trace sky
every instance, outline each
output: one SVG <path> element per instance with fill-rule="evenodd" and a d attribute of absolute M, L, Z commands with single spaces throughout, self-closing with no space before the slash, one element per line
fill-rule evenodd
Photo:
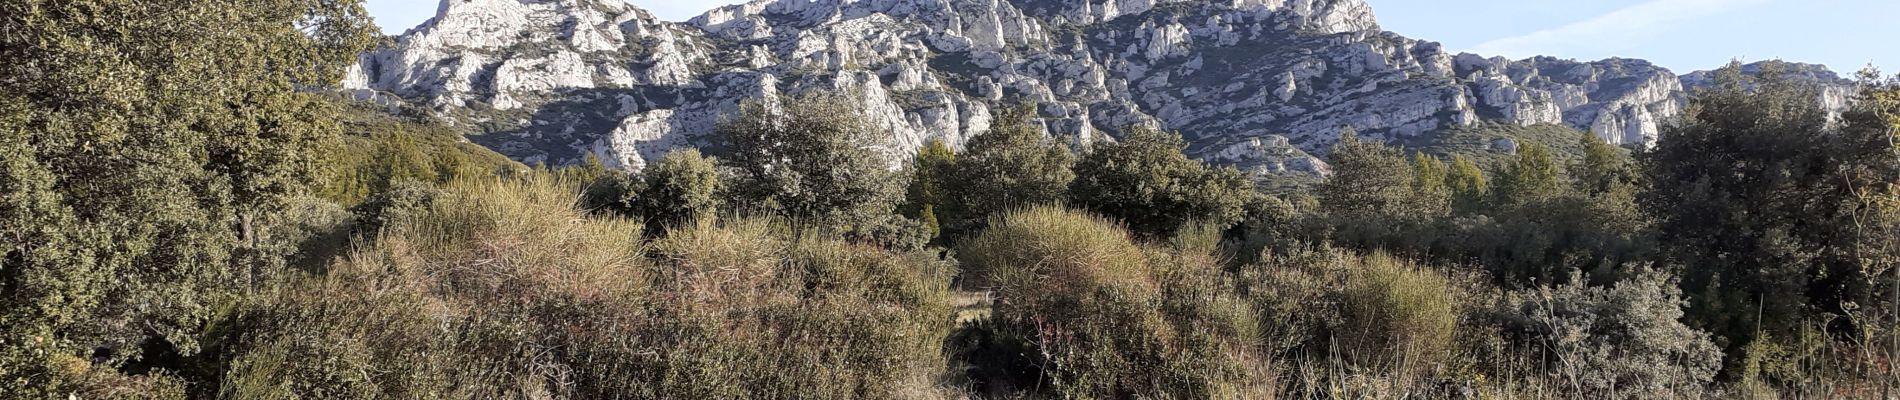
<path fill-rule="evenodd" d="M 1543 55 L 1584 60 L 1618 57 L 1647 59 L 1680 73 L 1716 68 L 1732 60 L 1756 61 L 1774 59 L 1825 64 L 1846 76 L 1871 64 L 1881 66 L 1888 73 L 1900 72 L 1900 42 L 1900 12 L 1899 0 L 1369 0 L 1383 28 L 1417 39 L 1442 42 L 1450 51 L 1516 58 Z M 432 16 L 439 2 L 426 0 L 368 0 L 368 8 L 388 34 L 400 33 Z M 743 0 L 629 0 L 667 20 L 683 21 L 724 3 L 739 3 Z"/>

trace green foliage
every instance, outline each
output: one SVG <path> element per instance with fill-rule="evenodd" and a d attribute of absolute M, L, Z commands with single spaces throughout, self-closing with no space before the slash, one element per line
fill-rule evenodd
<path fill-rule="evenodd" d="M 1342 138 L 1329 153 L 1329 161 L 1336 173 L 1319 188 L 1317 195 L 1330 212 L 1342 214 L 1400 214 L 1408 208 L 1406 202 L 1415 177 L 1406 164 L 1402 150 L 1376 142 L 1368 142 L 1351 135 Z"/>
<path fill-rule="evenodd" d="M 1180 135 L 1138 128 L 1078 159 L 1039 127 L 1034 105 L 1008 109 L 960 155 L 940 140 L 927 144 L 902 176 L 878 153 L 880 133 L 845 99 L 821 96 L 747 105 L 717 129 L 732 153 L 723 164 L 691 150 L 669 154 L 640 174 L 621 173 L 591 154 L 582 166 L 531 170 L 463 140 L 456 129 L 427 117 L 401 116 L 324 93 L 366 45 L 372 28 L 357 1 L 277 0 L 224 4 L 28 0 L 0 5 L 0 141 L 0 392 L 11 398 L 752 398 L 790 399 L 1073 398 L 1578 398 L 1891 397 L 1900 330 L 1900 80 L 1869 75 L 1855 107 L 1833 121 L 1812 101 L 1816 94 L 1770 67 L 1753 79 L 1730 67 L 1652 151 L 1630 151 L 1565 127 L 1481 125 L 1403 139 L 1416 153 L 1346 135 L 1330 155 L 1337 173 L 1314 194 L 1261 197 L 1244 174 L 1187 159 Z M 946 230 L 957 251 L 928 247 Z M 765 219 L 721 215 L 720 211 L 760 212 Z M 1734 387 L 1714 383 L 1725 366 Z M 1096 214 L 1061 208 L 1065 199 Z M 953 254 L 972 268 L 959 276 Z"/>
<path fill-rule="evenodd" d="M 1471 159 L 1478 166 L 1488 169 L 1495 169 L 1514 162 L 1518 157 L 1518 150 L 1530 145 L 1546 147 L 1557 162 L 1565 164 L 1574 163 L 1584 157 L 1585 149 L 1577 138 L 1586 135 L 1595 135 L 1561 124 L 1542 124 L 1527 126 L 1497 123 L 1479 123 L 1469 126 L 1451 128 L 1418 136 L 1401 139 L 1398 144 L 1407 148 L 1445 158 L 1461 156 Z"/>
<path fill-rule="evenodd" d="M 905 182 L 889 170 L 891 164 L 870 147 L 881 139 L 852 103 L 840 98 L 813 95 L 781 101 L 776 109 L 754 102 L 743 105 L 740 115 L 718 126 L 719 135 L 730 142 L 731 156 L 727 159 L 738 171 L 737 193 L 751 205 L 804 224 L 836 224 L 848 231 L 876 224 L 887 219 L 904 195 Z"/>
<path fill-rule="evenodd" d="M 638 193 L 642 188 L 642 179 L 638 173 L 607 173 L 587 183 L 581 190 L 581 205 L 586 210 L 599 213 L 612 213 L 627 217 L 643 217 L 636 201 Z"/>
<path fill-rule="evenodd" d="M 1516 304 L 1502 315 L 1525 347 L 1549 352 L 1549 367 L 1566 387 L 1575 390 L 1567 395 L 1589 398 L 1626 398 L 1633 399 L 1694 397 L 1707 391 L 1721 365 L 1722 353 L 1706 333 L 1682 324 L 1684 302 L 1673 276 L 1644 266 L 1633 271 L 1627 279 L 1608 287 L 1591 287 L 1574 278 L 1573 283 L 1515 295 Z"/>
<path fill-rule="evenodd" d="M 1547 148 L 1534 144 L 1525 146 L 1519 150 L 1518 158 L 1508 165 L 1499 173 L 1492 191 L 1495 203 L 1506 206 L 1519 206 L 1549 200 L 1560 195 L 1564 185 L 1562 171 Z"/>
<path fill-rule="evenodd" d="M 1336 332 L 1342 353 L 1363 364 L 1391 368 L 1422 365 L 1429 366 L 1443 362 L 1452 343 L 1454 330 L 1461 315 L 1457 293 L 1445 277 L 1384 255 L 1377 254 L 1356 260 L 1348 271 L 1340 300 L 1344 308 L 1343 323 Z"/>
<path fill-rule="evenodd" d="M 1418 205 L 1415 211 L 1424 217 L 1441 218 L 1449 214 L 1452 201 L 1452 190 L 1450 186 L 1450 171 L 1448 166 L 1438 158 L 1421 153 L 1414 154 L 1413 190 L 1410 201 Z"/>
<path fill-rule="evenodd" d="M 1336 174 L 1319 187 L 1317 194 L 1329 226 L 1333 228 L 1333 239 L 1344 244 L 1371 247 L 1379 243 L 1397 243 L 1412 235 L 1434 216 L 1444 214 L 1450 205 L 1448 182 L 1450 172 L 1436 159 L 1421 155 L 1409 164 L 1401 149 L 1379 143 L 1363 141 L 1355 136 L 1345 136 L 1335 147 L 1328 158 Z"/>
<path fill-rule="evenodd" d="M 236 4 L 207 2 L 158 4 L 97 1 L 18 1 L 0 5 L 0 84 L 0 187 L 6 194 L 0 211 L 0 289 L 0 392 L 29 399 L 96 390 L 79 386 L 104 381 L 63 373 L 70 370 L 108 370 L 136 357 L 141 343 L 169 343 L 188 356 L 200 350 L 193 337 L 211 308 L 251 281 L 249 261 L 264 248 L 256 223 L 277 213 L 317 175 L 318 149 L 337 135 L 336 108 L 304 89 L 335 83 L 368 42 L 372 24 L 356 2 L 273 0 Z M 99 368 L 59 369 L 56 361 L 98 347 L 116 349 Z"/>
<path fill-rule="evenodd" d="M 1489 192 L 1490 188 L 1489 182 L 1483 170 L 1470 158 L 1463 155 L 1454 155 L 1451 164 L 1446 181 L 1451 193 L 1453 209 L 1460 213 L 1468 213 L 1482 208 L 1490 196 Z"/>
<path fill-rule="evenodd" d="M 1613 146 L 1593 135 L 1583 135 L 1580 140 L 1583 144 L 1583 155 L 1580 161 L 1572 166 L 1570 175 L 1579 192 L 1591 195 L 1600 195 L 1633 190 L 1639 187 L 1641 175 L 1633 158 L 1629 157 L 1623 149 Z"/>
<path fill-rule="evenodd" d="M 724 202 L 723 194 L 724 188 L 716 161 L 702 156 L 697 150 L 687 149 L 670 153 L 642 172 L 638 194 L 631 200 L 649 226 L 670 227 L 713 217 Z"/>
<path fill-rule="evenodd" d="M 1046 384 L 1055 396 L 1067 398 L 1247 398 L 1272 395 L 1264 380 L 1262 360 L 1251 349 L 1257 321 L 1233 292 L 1231 283 L 1207 255 L 1153 250 L 1135 244 L 1129 234 L 1108 220 L 1054 207 L 1038 207 L 1001 216 L 988 230 L 962 243 L 959 252 L 973 272 L 984 274 L 993 285 L 997 299 L 994 317 L 999 335 L 1032 351 L 1045 382 L 1018 382 L 1017 390 Z"/>
<path fill-rule="evenodd" d="M 379 233 L 386 227 L 395 222 L 409 219 L 432 208 L 440 190 L 429 184 L 411 180 L 397 182 L 387 190 L 374 194 L 349 210 L 354 216 L 356 233 L 373 236 Z"/>
<path fill-rule="evenodd" d="M 376 193 L 387 191 L 403 181 L 443 184 L 462 179 L 482 178 L 525 170 L 524 166 L 488 149 L 463 140 L 459 133 L 441 122 L 425 117 L 408 117 L 389 114 L 385 109 L 365 104 L 341 106 L 344 135 L 334 148 L 326 148 L 320 161 L 325 175 L 316 191 L 321 197 L 345 205 L 354 204 Z"/>
<path fill-rule="evenodd" d="M 955 163 L 954 177 L 944 186 L 947 197 L 942 210 L 956 218 L 949 223 L 959 231 L 988 220 L 993 215 L 1029 206 L 1059 204 L 1066 198 L 1068 188 L 1077 175 L 1073 169 L 1074 157 L 1067 148 L 1052 140 L 1037 120 L 1037 109 L 1029 103 L 1002 110 L 990 130 L 972 137 Z"/>
<path fill-rule="evenodd" d="M 932 215 L 932 219 L 940 219 L 934 215 L 937 209 L 949 203 L 949 195 L 946 191 L 955 174 L 956 155 L 953 149 L 941 139 L 932 139 L 920 150 L 908 167 L 911 179 L 906 192 L 905 202 L 900 210 L 905 216 L 922 219 L 927 212 Z"/>
<path fill-rule="evenodd" d="M 1352 364 L 1389 372 L 1420 372 L 1448 361 L 1455 327 L 1462 313 L 1459 291 L 1445 276 L 1383 254 L 1363 256 L 1330 250 L 1303 251 L 1264 260 L 1264 264 L 1246 265 L 1243 281 L 1248 298 L 1260 311 L 1269 342 L 1278 353 L 1301 350 L 1316 356 L 1339 356 Z"/>
<path fill-rule="evenodd" d="M 1877 303 L 1870 289 L 1877 284 L 1864 261 L 1894 258 L 1893 253 L 1873 244 L 1891 242 L 1893 230 L 1858 219 L 1864 193 L 1891 193 L 1889 183 L 1900 163 L 1893 156 L 1889 128 L 1862 125 L 1841 129 L 1830 128 L 1827 115 L 1814 100 L 1814 89 L 1784 78 L 1774 65 L 1755 78 L 1745 77 L 1735 65 L 1718 72 L 1718 86 L 1697 93 L 1683 121 L 1665 129 L 1660 144 L 1642 159 L 1645 172 L 1657 189 L 1645 192 L 1641 202 L 1662 218 L 1657 229 L 1666 259 L 1683 267 L 1684 290 L 1691 295 L 1691 316 L 1700 326 L 1728 339 L 1732 351 L 1764 334 L 1789 338 L 1818 313 L 1845 315 L 1856 308 Z"/>
<path fill-rule="evenodd" d="M 607 167 L 604 161 L 595 153 L 589 152 L 583 157 L 583 161 L 580 165 L 557 166 L 553 167 L 543 164 L 535 165 L 535 174 L 551 177 L 553 181 L 560 182 L 578 184 L 582 191 L 590 183 L 599 181 L 608 177 L 622 174 L 622 172 L 613 170 Z"/>
<path fill-rule="evenodd" d="M 945 363 L 940 347 L 949 330 L 949 265 L 922 253 L 894 253 L 830 239 L 795 239 L 782 227 L 755 219 L 719 225 L 707 220 L 680 226 L 664 239 L 643 242 L 638 224 L 621 218 L 586 216 L 562 182 L 469 182 L 450 186 L 420 212 L 394 218 L 374 246 L 359 249 L 335 264 L 326 277 L 296 280 L 220 319 L 216 329 L 223 367 L 217 394 L 232 398 L 810 398 L 940 398 L 934 371 Z"/>
<path fill-rule="evenodd" d="M 1099 144 L 1075 166 L 1075 180 L 1069 193 L 1076 205 L 1126 223 L 1133 232 L 1149 237 L 1167 237 L 1190 222 L 1199 221 L 1225 226 L 1238 222 L 1247 203 L 1256 195 L 1251 182 L 1244 174 L 1230 167 L 1210 167 L 1183 154 L 1186 145 L 1179 134 L 1132 127 L 1120 142 Z"/>

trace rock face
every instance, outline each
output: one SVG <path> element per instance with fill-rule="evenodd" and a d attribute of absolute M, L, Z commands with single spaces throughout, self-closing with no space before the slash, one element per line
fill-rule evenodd
<path fill-rule="evenodd" d="M 1348 126 L 1370 138 L 1401 138 L 1486 121 L 1523 125 L 1559 123 L 1594 132 L 1613 143 L 1648 144 L 1657 137 L 1657 125 L 1681 111 L 1684 82 L 1669 71 L 1638 59 L 1580 62 L 1541 58 L 1518 61 L 1447 52 L 1439 45 L 1380 30 L 1370 6 L 1362 0 L 763 0 L 715 9 L 686 23 L 668 23 L 617 0 L 443 0 L 438 16 L 365 56 L 346 85 L 360 91 L 381 91 L 430 108 L 473 130 L 472 139 L 525 162 L 572 163 L 593 152 L 611 165 L 634 169 L 674 148 L 716 145 L 711 135 L 718 121 L 749 100 L 769 105 L 788 95 L 812 92 L 851 93 L 870 119 L 890 135 L 875 146 L 894 156 L 911 152 L 934 137 L 956 144 L 989 128 L 992 106 L 1033 101 L 1052 132 L 1080 146 L 1112 137 L 1128 126 L 1160 127 L 1184 133 L 1192 155 L 1268 173 L 1325 173 L 1325 165 L 1307 154 L 1323 153 Z"/>
<path fill-rule="evenodd" d="M 1853 97 L 1859 88 L 1858 83 L 1841 77 L 1823 65 L 1773 61 L 1764 61 L 1742 65 L 1740 71 L 1745 76 L 1759 76 L 1772 65 L 1781 69 L 1781 73 L 1798 82 L 1804 82 L 1812 85 L 1817 93 L 1818 101 L 1831 115 L 1836 116 L 1848 110 Z M 1681 77 L 1682 85 L 1691 92 L 1716 85 L 1716 71 L 1697 71 Z"/>

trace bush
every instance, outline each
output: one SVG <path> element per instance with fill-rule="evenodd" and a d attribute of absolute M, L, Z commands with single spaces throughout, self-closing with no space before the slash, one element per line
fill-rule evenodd
<path fill-rule="evenodd" d="M 643 172 L 637 194 L 632 201 L 650 228 L 665 229 L 693 221 L 712 217 L 725 202 L 721 195 L 724 189 L 716 161 L 702 156 L 698 150 L 688 149 L 670 153 L 660 159 L 657 164 Z"/>
<path fill-rule="evenodd" d="M 890 170 L 893 164 L 874 148 L 884 138 L 848 97 L 810 95 L 785 100 L 771 107 L 764 103 L 748 102 L 742 105 L 739 114 L 717 126 L 717 136 L 726 140 L 729 153 L 723 157 L 736 170 L 735 197 L 743 199 L 749 207 L 771 212 L 801 225 L 872 225 L 893 212 L 905 194 L 907 183 L 902 176 Z"/>
<path fill-rule="evenodd" d="M 1034 349 L 1045 382 L 1019 384 L 1046 384 L 1055 395 L 1067 398 L 1240 398 L 1270 396 L 1270 385 L 1265 385 L 1264 363 L 1254 350 L 1256 320 L 1233 294 L 1232 283 L 1208 256 L 1146 249 L 1134 243 L 1127 232 L 1108 220 L 1052 207 L 1042 207 L 1013 213 L 993 221 L 989 230 L 963 243 L 959 256 L 994 287 L 997 300 L 994 312 L 996 334 L 1022 345 L 1005 347 Z"/>
<path fill-rule="evenodd" d="M 945 363 L 941 348 L 952 324 L 948 283 L 953 268 L 924 253 L 893 253 L 830 239 L 788 239 L 784 228 L 759 221 L 740 221 L 724 227 L 704 222 L 678 231 L 656 245 L 661 263 L 656 285 L 671 288 L 651 306 L 657 319 L 638 336 L 616 339 L 635 352 L 607 357 L 632 359 L 634 375 L 624 379 L 625 393 L 654 393 L 650 398 L 936 398 L 937 373 Z"/>
<path fill-rule="evenodd" d="M 963 153 L 957 154 L 952 168 L 953 178 L 944 185 L 944 210 L 953 217 L 948 223 L 959 233 L 976 230 L 993 215 L 1029 206 L 1060 204 L 1065 200 L 1069 186 L 1076 176 L 1072 168 L 1075 158 L 1068 148 L 1052 138 L 1043 127 L 1034 105 L 1023 104 L 1000 110 L 990 130 L 970 138 Z"/>
<path fill-rule="evenodd" d="M 426 208 L 391 220 L 378 241 L 345 257 L 325 276 L 291 281 L 218 319 L 211 330 L 222 378 L 209 390 L 230 398 L 939 398 L 944 394 L 937 384 L 944 361 L 942 345 L 951 323 L 948 284 L 953 267 L 927 254 L 891 252 L 831 239 L 793 239 L 786 228 L 765 221 L 701 222 L 684 225 L 663 240 L 644 242 L 639 224 L 622 218 L 585 216 L 573 192 L 558 183 L 496 181 L 458 184 L 442 190 Z"/>
<path fill-rule="evenodd" d="M 393 222 L 413 218 L 428 211 L 441 191 L 429 183 L 409 180 L 395 183 L 388 190 L 371 195 L 349 210 L 355 218 L 354 232 L 359 234 L 376 235 Z"/>
<path fill-rule="evenodd" d="M 1338 357 L 1362 367 L 1395 372 L 1417 372 L 1446 363 L 1462 313 L 1461 289 L 1445 276 L 1380 253 L 1365 257 L 1326 248 L 1316 248 L 1268 258 L 1264 264 L 1244 268 L 1242 288 L 1266 321 L 1262 328 L 1273 350 L 1285 356 Z M 1307 354 L 1287 354 L 1298 349 Z"/>
<path fill-rule="evenodd" d="M 1450 348 L 1461 313 L 1457 292 L 1447 277 L 1382 254 L 1349 260 L 1354 263 L 1345 283 L 1341 301 L 1345 307 L 1344 323 L 1338 337 L 1348 357 L 1366 365 L 1392 366 L 1401 369 L 1417 366 L 1435 366 L 1443 363 Z"/>
<path fill-rule="evenodd" d="M 1654 398 L 1691 397 L 1704 393 L 1722 365 L 1722 353 L 1707 334 L 1682 324 L 1684 301 L 1672 275 L 1647 268 L 1638 268 L 1628 279 L 1610 287 L 1592 287 L 1579 283 L 1544 288 L 1534 293 L 1519 294 L 1516 308 L 1506 313 L 1507 325 L 1520 334 L 1519 340 L 1528 348 L 1546 349 L 1552 355 L 1550 368 L 1565 387 L 1574 388 L 1573 395 L 1592 398 Z"/>
<path fill-rule="evenodd" d="M 1250 179 L 1233 167 L 1211 167 L 1184 154 L 1186 143 L 1179 134 L 1138 128 L 1130 130 L 1121 142 L 1100 144 L 1077 163 L 1069 194 L 1076 205 L 1126 223 L 1131 230 L 1148 238 L 1165 238 L 1189 223 L 1202 222 L 1225 226 L 1240 222 L 1246 205 L 1257 195 Z"/>

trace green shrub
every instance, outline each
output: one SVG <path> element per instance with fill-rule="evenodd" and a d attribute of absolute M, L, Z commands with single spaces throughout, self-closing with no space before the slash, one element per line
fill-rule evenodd
<path fill-rule="evenodd" d="M 1648 268 L 1639 268 L 1627 279 L 1611 287 L 1592 287 L 1579 283 L 1544 288 L 1534 293 L 1520 294 L 1515 309 L 1506 313 L 1508 325 L 1516 329 L 1527 348 L 1546 349 L 1551 357 L 1549 368 L 1562 385 L 1575 391 L 1572 395 L 1591 398 L 1654 398 L 1693 397 L 1704 394 L 1722 365 L 1722 353 L 1707 334 L 1682 323 L 1684 302 L 1673 276 Z"/>
<path fill-rule="evenodd" d="M 692 222 L 655 242 L 643 242 L 640 225 L 627 219 L 588 216 L 577 207 L 578 197 L 565 184 L 544 180 L 463 182 L 442 190 L 416 212 L 392 217 L 375 242 L 344 257 L 326 275 L 290 281 L 219 319 L 211 334 L 221 355 L 216 393 L 229 398 L 685 398 L 890 399 L 941 398 L 942 347 L 951 323 L 948 283 L 954 268 L 928 254 L 892 252 L 835 239 L 796 239 L 781 225 L 757 220 Z"/>
<path fill-rule="evenodd" d="M 1444 275 L 1380 253 L 1365 257 L 1321 247 L 1268 257 L 1262 264 L 1243 267 L 1241 288 L 1261 315 L 1267 346 L 1283 357 L 1338 358 L 1364 368 L 1393 372 L 1420 372 L 1445 364 L 1463 311 L 1458 288 Z"/>
<path fill-rule="evenodd" d="M 1068 398 L 1244 398 L 1271 395 L 1264 376 L 1264 362 L 1254 349 L 1255 318 L 1234 294 L 1231 282 L 1209 255 L 1148 250 L 1132 241 L 1128 232 L 1105 219 L 1052 207 L 1040 207 L 1010 214 L 993 221 L 989 230 L 963 243 L 958 255 L 995 290 L 996 302 L 994 313 L 996 335 L 1034 350 L 1045 382 L 1019 383 L 1045 385 L 1055 395 Z"/>
<path fill-rule="evenodd" d="M 1076 205 L 1126 223 L 1131 231 L 1149 238 L 1167 238 L 1183 226 L 1197 221 L 1225 226 L 1238 222 L 1243 217 L 1244 207 L 1258 194 L 1245 174 L 1231 167 L 1211 167 L 1184 154 L 1187 144 L 1180 134 L 1137 128 L 1129 130 L 1120 142 L 1100 144 L 1075 164 L 1069 197 Z"/>
<path fill-rule="evenodd" d="M 711 218 L 725 202 L 722 196 L 724 188 L 716 161 L 702 156 L 696 148 L 669 153 L 642 173 L 638 193 L 631 201 L 650 227 L 663 229 L 701 219 Z"/>
<path fill-rule="evenodd" d="M 1343 289 L 1344 324 L 1337 334 L 1344 354 L 1363 364 L 1406 368 L 1412 366 L 1434 366 L 1445 361 L 1461 312 L 1457 293 L 1445 276 L 1382 254 L 1355 259 Z"/>
<path fill-rule="evenodd" d="M 360 203 L 350 209 L 355 221 L 354 233 L 374 235 L 381 232 L 383 228 L 395 221 L 412 218 L 428 211 L 441 191 L 431 184 L 412 180 L 405 180 L 393 184 L 388 190 L 370 195 Z"/>

